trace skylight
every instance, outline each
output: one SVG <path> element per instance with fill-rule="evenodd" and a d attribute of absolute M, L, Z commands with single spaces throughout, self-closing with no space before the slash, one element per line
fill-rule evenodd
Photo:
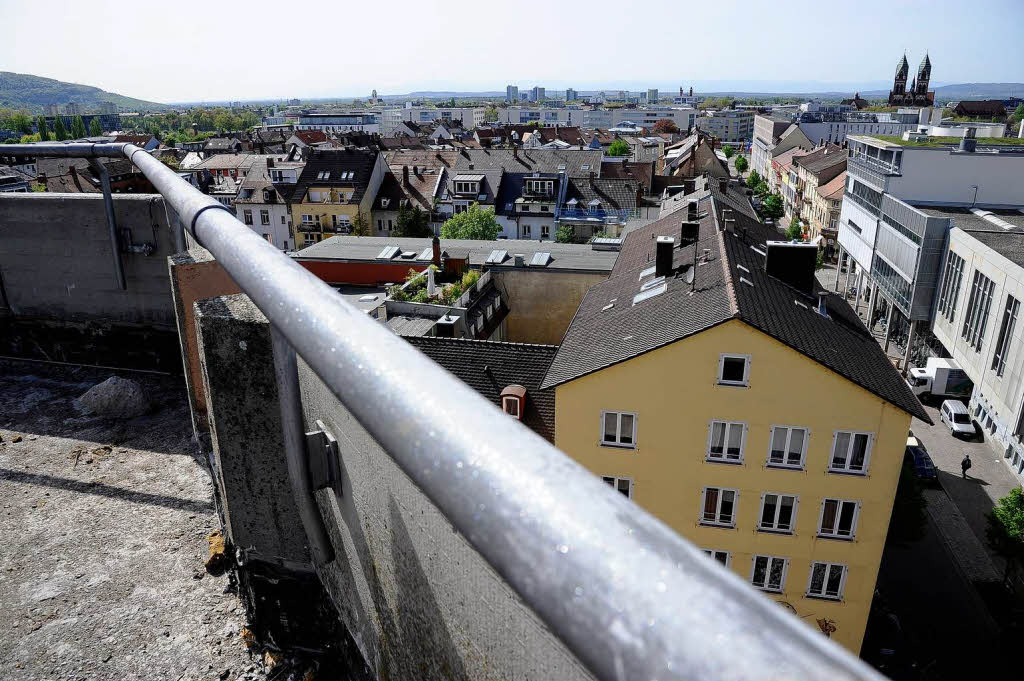
<path fill-rule="evenodd" d="M 645 269 L 640 272 L 639 277 L 639 281 L 646 277 L 655 274 L 656 270 L 656 266 L 652 266 Z"/>
<path fill-rule="evenodd" d="M 389 260 L 399 254 L 400 250 L 399 246 L 387 246 L 378 254 L 377 259 L 382 259 Z"/>
<path fill-rule="evenodd" d="M 486 263 L 491 264 L 500 264 L 504 262 L 507 258 L 508 254 L 506 250 L 495 249 L 491 251 L 491 252 L 486 260 Z"/>
<path fill-rule="evenodd" d="M 539 252 L 534 254 L 530 264 L 532 266 L 538 266 L 542 267 L 545 266 L 551 262 L 551 257 L 549 252 Z"/>
<path fill-rule="evenodd" d="M 654 297 L 663 293 L 667 290 L 667 285 L 663 280 L 660 284 L 646 290 L 643 290 L 634 296 L 633 301 L 633 305 L 636 305 L 643 301 Z"/>
<path fill-rule="evenodd" d="M 657 286 L 665 283 L 665 277 L 661 276 L 651 280 L 642 284 L 640 290 L 642 291 L 646 291 Z"/>
<path fill-rule="evenodd" d="M 433 251 L 432 246 L 423 250 L 418 257 L 419 260 L 431 260 L 433 255 Z"/>

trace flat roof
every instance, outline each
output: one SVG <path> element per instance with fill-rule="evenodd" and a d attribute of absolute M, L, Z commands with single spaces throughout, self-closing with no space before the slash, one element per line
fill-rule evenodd
<path fill-rule="evenodd" d="M 617 251 L 594 249 L 591 244 L 568 244 L 549 241 L 523 240 L 462 240 L 442 239 L 440 243 L 441 250 L 448 258 L 466 260 L 470 265 L 502 269 L 515 267 L 515 255 L 524 255 L 524 269 L 539 269 L 606 273 L 611 271 L 618 255 Z M 336 235 L 291 254 L 298 261 L 356 261 L 405 263 L 411 266 L 428 264 L 430 259 L 420 259 L 421 255 L 432 249 L 430 238 L 403 238 Z M 544 265 L 530 265 L 538 253 L 550 254 Z M 397 246 L 397 250 L 391 258 L 381 258 L 385 250 Z M 504 252 L 504 256 L 498 261 L 491 257 L 495 251 Z"/>
<path fill-rule="evenodd" d="M 935 217 L 951 218 L 956 226 L 978 241 L 1020 266 L 1024 266 L 1024 205 L 1016 208 L 985 209 L 961 207 L 944 207 L 924 206 L 915 208 L 928 215 Z"/>

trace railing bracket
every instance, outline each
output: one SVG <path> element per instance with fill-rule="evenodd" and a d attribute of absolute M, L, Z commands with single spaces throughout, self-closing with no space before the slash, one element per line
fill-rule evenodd
<path fill-rule="evenodd" d="M 318 420 L 315 422 L 316 430 L 306 433 L 307 464 L 309 473 L 311 489 L 315 491 L 335 486 L 340 480 L 340 467 L 338 441 L 326 428 L 322 421 Z"/>

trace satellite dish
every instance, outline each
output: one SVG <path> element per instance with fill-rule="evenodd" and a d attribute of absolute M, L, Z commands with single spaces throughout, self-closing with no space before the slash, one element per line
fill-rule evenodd
<path fill-rule="evenodd" d="M 686 283 L 691 284 L 693 283 L 695 275 L 695 267 L 692 266 L 687 269 L 686 275 Z"/>

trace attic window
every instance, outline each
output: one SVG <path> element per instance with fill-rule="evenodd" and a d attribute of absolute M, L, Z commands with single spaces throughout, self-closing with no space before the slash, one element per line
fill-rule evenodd
<path fill-rule="evenodd" d="M 317 175 L 317 179 L 320 180 L 325 180 L 329 179 L 330 171 L 328 170 L 324 170 L 326 171 L 319 171 Z"/>
<path fill-rule="evenodd" d="M 661 280 L 661 283 L 648 288 L 635 295 L 633 299 L 633 305 L 636 305 L 643 301 L 661 294 L 667 290 L 667 283 Z"/>
<path fill-rule="evenodd" d="M 737 268 L 742 271 L 748 273 L 750 272 L 750 270 L 744 266 L 739 264 L 737 264 Z"/>
<path fill-rule="evenodd" d="M 652 266 L 641 271 L 639 275 L 639 281 L 646 277 L 655 274 L 656 270 L 656 266 Z"/>
<path fill-rule="evenodd" d="M 390 203 L 390 198 L 382 198 L 381 200 L 381 204 L 382 208 L 387 208 Z"/>
<path fill-rule="evenodd" d="M 503 411 L 517 420 L 521 420 L 525 401 L 526 389 L 520 385 L 514 384 L 505 387 L 501 393 L 501 401 Z"/>
<path fill-rule="evenodd" d="M 584 164 L 580 166 L 581 171 L 589 171 L 592 167 L 588 164 Z"/>

